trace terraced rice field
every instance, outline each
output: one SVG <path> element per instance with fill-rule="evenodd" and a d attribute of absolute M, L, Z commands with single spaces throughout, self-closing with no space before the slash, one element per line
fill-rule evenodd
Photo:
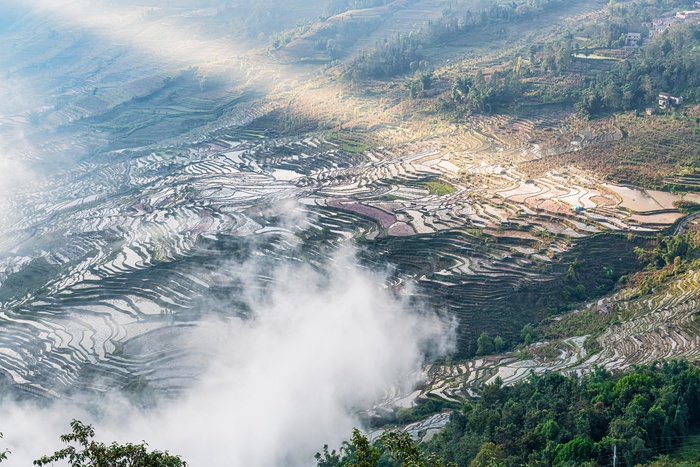
<path fill-rule="evenodd" d="M 556 343 L 555 358 L 540 357 L 524 359 L 513 354 L 498 355 L 474 359 L 455 365 L 432 365 L 425 368 L 423 387 L 412 394 L 394 399 L 407 406 L 422 398 L 435 397 L 454 402 L 478 396 L 479 387 L 484 384 L 491 384 L 498 378 L 505 384 L 513 384 L 528 378 L 532 373 L 541 374 L 553 371 L 582 374 L 592 371 L 594 367 L 601 366 L 613 371 L 622 370 L 636 364 L 650 364 L 661 359 L 685 358 L 695 362 L 700 356 L 700 328 L 697 302 L 700 295 L 700 272 L 691 270 L 665 288 L 647 296 L 638 296 L 633 292 L 588 303 L 586 309 L 602 313 L 616 312 L 620 317 L 621 322 L 612 326 L 596 339 L 602 350 L 589 356 L 583 346 L 586 336 L 572 337 Z M 538 343 L 531 346 L 536 348 L 547 343 Z"/>
<path fill-rule="evenodd" d="M 566 255 L 588 236 L 607 231 L 655 231 L 665 220 L 657 217 L 645 223 L 642 217 L 672 214 L 669 195 L 605 186 L 599 179 L 573 168 L 531 181 L 518 171 L 517 162 L 535 157 L 542 148 L 529 146 L 525 138 L 512 139 L 477 129 L 464 129 L 442 143 L 432 140 L 391 147 L 372 147 L 361 153 L 349 152 L 320 132 L 280 138 L 253 123 L 267 108 L 241 106 L 192 133 L 166 139 L 163 144 L 110 150 L 13 197 L 12 203 L 23 215 L 4 226 L 3 245 L 13 252 L 0 260 L 2 321 L 5 328 L 2 365 L 20 387 L 54 397 L 76 386 L 111 378 L 127 388 L 136 376 L 147 377 L 152 386 L 172 394 L 196 373 L 196 352 L 173 344 L 197 318 L 198 298 L 216 289 L 219 275 L 204 267 L 208 257 L 226 256 L 216 243 L 232 237 L 242 244 L 255 237 L 278 246 L 266 248 L 266 255 L 294 256 L 294 248 L 285 245 L 285 238 L 304 238 L 313 254 L 324 255 L 319 246 L 329 241 L 353 238 L 367 246 L 363 258 L 370 266 L 398 265 L 393 281 L 418 280 L 418 297 L 460 320 L 460 347 L 464 350 L 483 328 L 500 329 L 507 335 L 543 313 L 528 300 L 513 299 L 546 288 L 551 273 L 566 268 Z M 260 213 L 286 200 L 297 200 L 308 221 L 291 225 Z M 441 196 L 429 194 L 425 180 L 446 180 L 456 191 Z M 623 195 L 656 196 L 657 202 L 627 206 Z M 536 128 L 536 124 L 519 121 L 511 125 Z M 543 241 L 542 232 L 554 237 Z M 102 378 L 85 378 L 86 372 Z"/>
<path fill-rule="evenodd" d="M 41 161 L 42 175 L 2 197 L 0 231 L 0 367 L 18 390 L 34 397 L 68 397 L 77 390 L 105 391 L 110 387 L 175 395 L 196 376 L 206 355 L 187 339 L 191 330 L 209 314 L 246 319 L 250 311 L 242 298 L 243 264 L 253 256 L 267 266 L 279 261 L 303 261 L 320 266 L 338 244 L 349 241 L 359 246 L 363 265 L 393 271 L 385 285 L 398 294 L 415 289 L 412 300 L 458 321 L 458 350 L 465 355 L 483 329 L 510 338 L 526 323 L 541 319 L 557 303 L 555 284 L 579 255 L 591 259 L 581 268 L 598 273 L 611 263 L 620 274 L 634 269 L 633 243 L 614 233 L 656 233 L 679 218 L 675 195 L 607 184 L 597 175 L 568 165 L 530 178 L 520 164 L 623 137 L 616 126 L 574 129 L 560 115 L 488 116 L 441 127 L 381 126 L 373 137 L 385 143 L 369 145 L 353 132 L 310 130 L 287 136 L 267 125 L 269 115 L 290 103 L 263 97 L 265 87 L 246 69 L 244 56 L 224 82 L 208 82 L 208 71 L 229 61 L 213 59 L 199 70 L 170 66 L 116 46 L 96 45 L 83 62 L 75 52 L 90 47 L 87 37 L 50 40 L 35 35 L 15 40 L 38 53 L 32 60 L 17 60 L 10 72 L 25 73 L 36 89 L 39 114 L 33 140 L 10 154 L 22 161 Z M 431 393 L 453 399 L 498 376 L 511 383 L 530 369 L 499 358 L 474 361 L 457 367 L 431 367 L 427 372 Z M 57 57 L 57 75 L 81 77 L 76 93 L 65 91 L 56 77 L 37 71 L 32 61 Z M 566 369 L 585 359 L 578 338 L 568 343 L 556 368 Z M 630 359 L 635 326 L 629 326 L 629 339 L 609 345 L 618 367 Z M 3 115 L 0 135 L 27 124 L 29 114 Z M 273 280 L 263 268 L 246 286 L 263 289 Z M 399 391 L 388 391 L 387 400 L 405 398 Z M 437 183 L 454 189 L 430 192 Z M 267 87 L 286 87 L 271 77 Z M 100 63 L 97 56 L 114 58 Z M 285 74 L 277 67 L 274 78 Z"/>
<path fill-rule="evenodd" d="M 650 363 L 659 359 L 686 358 L 692 361 L 697 360 L 700 353 L 700 325 L 697 321 L 698 317 L 697 301 L 700 294 L 698 284 L 700 273 L 692 270 L 673 283 L 665 290 L 658 291 L 650 297 L 645 296 L 621 300 L 616 305 L 620 313 L 627 318 L 623 323 L 613 326 L 597 339 L 604 350 L 583 363 L 583 367 L 599 364 L 611 369 L 623 369 L 634 364 Z"/>

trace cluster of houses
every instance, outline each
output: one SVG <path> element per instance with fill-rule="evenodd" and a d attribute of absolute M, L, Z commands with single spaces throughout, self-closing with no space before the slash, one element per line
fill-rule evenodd
<path fill-rule="evenodd" d="M 642 23 L 643 26 L 649 29 L 649 39 L 663 32 L 676 23 L 683 22 L 696 22 L 700 23 L 700 10 L 679 11 L 675 16 L 671 17 L 653 19 L 652 22 Z M 665 91 L 658 94 L 658 107 L 665 110 L 673 107 L 677 107 L 683 104 L 683 96 L 673 96 Z M 642 43 L 641 33 L 627 33 L 625 43 L 625 47 L 639 47 Z M 650 115 L 654 112 L 654 108 L 647 108 L 646 113 Z M 700 7 L 700 2 L 696 2 L 696 6 Z"/>
<path fill-rule="evenodd" d="M 665 18 L 658 18 L 654 19 L 650 22 L 642 23 L 642 27 L 643 26 L 649 29 L 649 38 L 651 38 L 662 33 L 671 26 L 679 21 L 676 17 L 667 17 Z"/>
<path fill-rule="evenodd" d="M 676 15 L 672 17 L 657 18 L 650 21 L 641 24 L 649 30 L 649 39 L 663 32 L 674 24 L 681 22 L 700 22 L 700 10 L 688 10 L 676 13 Z"/>

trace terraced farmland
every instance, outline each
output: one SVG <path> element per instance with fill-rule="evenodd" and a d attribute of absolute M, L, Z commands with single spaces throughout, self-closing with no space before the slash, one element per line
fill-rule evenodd
<path fill-rule="evenodd" d="M 82 388 L 100 390 L 112 385 L 129 389 L 142 377 L 153 391 L 174 394 L 196 375 L 198 350 L 175 345 L 201 317 L 201 297 L 217 294 L 227 297 L 236 296 L 236 280 L 220 282 L 227 273 L 206 267 L 213 257 L 241 261 L 236 252 L 251 252 L 250 241 L 270 258 L 303 257 L 321 266 L 329 245 L 353 237 L 363 245 L 362 260 L 371 267 L 397 266 L 391 280 L 398 288 L 406 280 L 418 281 L 416 299 L 459 319 L 460 351 L 469 352 L 476 336 L 484 329 L 512 337 L 524 323 L 540 319 L 558 300 L 546 292 L 579 253 L 593 245 L 591 272 L 610 264 L 605 248 L 620 252 L 620 274 L 633 268 L 632 243 L 621 249 L 618 243 L 590 234 L 633 229 L 615 193 L 576 171 L 528 182 L 517 170 L 515 161 L 532 157 L 523 144 L 469 130 L 443 148 L 431 141 L 409 146 L 371 148 L 359 154 L 318 132 L 296 137 L 278 137 L 250 124 L 258 114 L 243 110 L 238 119 L 223 115 L 199 137 L 189 141 L 167 139 L 165 145 L 106 152 L 15 196 L 13 204 L 23 210 L 23 217 L 4 226 L 5 241 L 15 249 L 2 259 L 2 317 L 5 329 L 24 329 L 7 333 L 3 347 L 3 367 L 23 391 L 54 397 Z M 430 195 L 425 180 L 447 180 L 456 190 L 442 195 Z M 580 201 L 587 211 L 575 214 L 568 209 L 548 210 L 541 203 L 553 199 L 564 207 Z M 281 213 L 275 205 L 298 199 L 299 207 Z M 244 302 L 228 312 L 246 314 Z"/>
<path fill-rule="evenodd" d="M 585 335 L 563 339 L 554 343 L 539 343 L 531 345 L 530 352 L 534 357 L 527 358 L 514 354 L 497 355 L 473 359 L 454 365 L 431 365 L 425 368 L 423 385 L 412 394 L 389 400 L 388 406 L 397 401 L 405 406 L 426 398 L 439 398 L 449 402 L 456 402 L 478 396 L 480 385 L 494 383 L 498 377 L 503 384 L 513 384 L 528 378 L 532 373 L 541 374 L 553 371 L 582 374 L 590 372 L 599 365 L 615 372 L 636 364 L 650 364 L 659 360 L 681 358 L 696 362 L 700 355 L 700 338 L 697 303 L 700 275 L 698 271 L 690 270 L 666 287 L 650 295 L 638 296 L 635 292 L 589 303 L 585 309 L 597 313 L 615 313 L 621 322 L 612 326 L 596 339 L 601 349 L 593 355 L 588 355 L 584 347 Z M 551 351 L 543 353 L 538 349 L 551 346 Z"/>
<path fill-rule="evenodd" d="M 311 72 L 288 69 L 260 55 L 235 56 L 208 43 L 194 69 L 182 66 L 177 56 L 155 62 L 149 55 L 108 41 L 91 42 L 91 35 L 48 37 L 35 32 L 11 36 L 17 45 L 35 51 L 29 60 L 10 52 L 6 77 L 23 74 L 36 88 L 29 111 L 0 116 L 2 138 L 24 128 L 32 139 L 8 152 L 18 160 L 38 166 L 41 174 L 17 189 L 2 192 L 0 233 L 0 367 L 18 391 L 32 397 L 62 398 L 80 391 L 105 391 L 116 386 L 138 397 L 175 396 L 197 376 L 206 352 L 188 340 L 189 333 L 211 316 L 249 319 L 243 285 L 264 291 L 272 280 L 266 268 L 281 262 L 306 262 L 322 269 L 339 244 L 354 244 L 363 267 L 391 271 L 384 286 L 399 296 L 412 291 L 411 301 L 457 322 L 458 358 L 474 354 L 476 337 L 483 331 L 514 341 L 523 325 L 540 320 L 578 298 L 610 291 L 614 283 L 603 275 L 606 267 L 620 277 L 638 268 L 633 249 L 682 218 L 677 201 L 693 201 L 697 195 L 648 190 L 609 180 L 577 159 L 601 146 L 619 145 L 625 134 L 619 121 L 574 125 L 570 111 L 474 116 L 459 122 L 417 122 L 401 115 L 396 93 L 381 104 L 394 112 L 375 123 L 371 114 L 382 97 L 358 95 L 344 98 L 337 83 L 320 90 L 321 77 L 307 82 L 298 99 L 310 113 L 297 121 L 282 121 L 296 110 L 298 81 Z M 498 376 L 510 384 L 531 370 L 587 371 L 594 362 L 616 368 L 670 354 L 695 355 L 694 274 L 666 298 L 629 299 L 624 312 L 632 318 L 599 338 L 603 351 L 588 359 L 578 336 L 562 343 L 556 362 L 514 362 L 510 356 L 482 358 L 454 366 L 437 365 L 426 368 L 426 394 L 452 399 L 465 396 Z M 396 13 L 368 42 L 438 13 L 437 1 L 423 1 Z M 695 190 L 694 174 L 669 174 L 665 182 Z M 247 279 L 244 265 L 253 257 L 263 266 Z M 44 73 L 33 64 L 51 59 L 56 76 Z M 77 84 L 69 92 L 57 77 L 73 76 Z M 387 401 L 407 398 L 394 389 L 387 391 Z"/>

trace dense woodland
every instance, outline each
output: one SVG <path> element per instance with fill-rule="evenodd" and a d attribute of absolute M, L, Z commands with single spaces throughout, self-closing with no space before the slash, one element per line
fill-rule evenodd
<path fill-rule="evenodd" d="M 522 57 L 509 66 L 493 71 L 487 80 L 481 71 L 474 74 L 463 74 L 454 77 L 450 99 L 444 106 L 466 112 L 491 112 L 511 107 L 526 98 L 575 104 L 579 114 L 585 117 L 594 117 L 606 112 L 641 109 L 647 106 L 655 106 L 655 99 L 658 93 L 663 91 L 682 96 L 689 102 L 700 101 L 700 26 L 691 23 L 672 27 L 665 33 L 656 37 L 628 59 L 617 61 L 609 70 L 590 73 L 583 77 L 580 86 L 564 87 L 555 90 L 556 96 L 547 95 L 553 91 L 545 86 L 534 84 L 530 78 L 545 74 L 563 75 L 573 67 L 573 62 L 580 59 L 571 58 L 574 51 L 571 38 L 559 45 L 550 45 L 540 52 L 533 50 L 529 59 L 530 67 L 524 67 Z"/>
<path fill-rule="evenodd" d="M 621 466 L 647 462 L 657 455 L 669 453 L 697 429 L 700 422 L 700 370 L 686 363 L 675 362 L 648 368 L 642 367 L 628 374 L 616 376 L 599 369 L 586 378 L 553 374 L 533 377 L 526 383 L 504 388 L 494 385 L 484 388 L 481 399 L 455 414 L 447 428 L 430 443 L 430 449 L 461 465 L 467 465 L 488 442 L 501 448 L 504 465 L 534 464 L 547 465 L 608 465 L 616 444 Z"/>
<path fill-rule="evenodd" d="M 653 105 L 656 95 L 661 91 L 669 92 L 675 95 L 681 95 L 690 102 L 700 102 L 700 27 L 696 24 L 685 24 L 672 27 L 663 34 L 654 38 L 651 42 L 640 50 L 639 57 L 617 63 L 609 73 L 605 73 L 586 80 L 586 84 L 577 103 L 578 110 L 585 116 L 595 116 L 604 111 L 630 110 L 648 105 Z"/>
<path fill-rule="evenodd" d="M 616 445 L 618 466 L 644 465 L 663 466 L 669 465 L 694 466 L 700 463 L 669 460 L 665 455 L 677 453 L 680 448 L 698 446 L 700 426 L 700 369 L 686 362 L 661 363 L 648 367 L 637 367 L 630 372 L 616 375 L 599 368 L 586 377 L 566 376 L 556 373 L 531 376 L 529 381 L 506 387 L 495 384 L 484 387 L 480 398 L 453 412 L 447 427 L 426 443 L 412 448 L 403 440 L 404 452 L 397 446 L 400 435 L 385 436 L 373 446 L 363 442 L 359 433 L 337 453 L 327 449 L 317 457 L 319 467 L 344 466 L 437 466 L 441 465 L 490 466 L 550 465 L 559 466 L 611 466 Z M 405 451 L 411 449 L 415 463 L 402 463 L 397 458 L 409 458 Z"/>

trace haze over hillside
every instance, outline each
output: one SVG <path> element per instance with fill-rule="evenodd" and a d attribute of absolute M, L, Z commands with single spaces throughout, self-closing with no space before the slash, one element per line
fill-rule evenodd
<path fill-rule="evenodd" d="M 484 384 L 515 384 L 533 373 L 589 374 L 598 366 L 617 371 L 663 358 L 697 359 L 699 339 L 695 322 L 699 136 L 697 90 L 698 26 L 685 0 L 660 2 L 424 0 L 233 1 L 179 0 L 7 0 L 0 5 L 0 362 L 4 443 L 10 450 L 8 465 L 25 465 L 54 449 L 72 417 L 95 424 L 101 436 L 121 442 L 147 440 L 152 448 L 177 452 L 191 465 L 315 465 L 313 455 L 327 443 L 337 447 L 358 425 L 370 430 L 392 423 L 420 437 L 439 430 L 462 400 L 476 400 Z M 659 109 L 659 93 L 684 94 L 684 105 Z M 643 46 L 629 45 L 629 31 L 646 35 Z"/>

